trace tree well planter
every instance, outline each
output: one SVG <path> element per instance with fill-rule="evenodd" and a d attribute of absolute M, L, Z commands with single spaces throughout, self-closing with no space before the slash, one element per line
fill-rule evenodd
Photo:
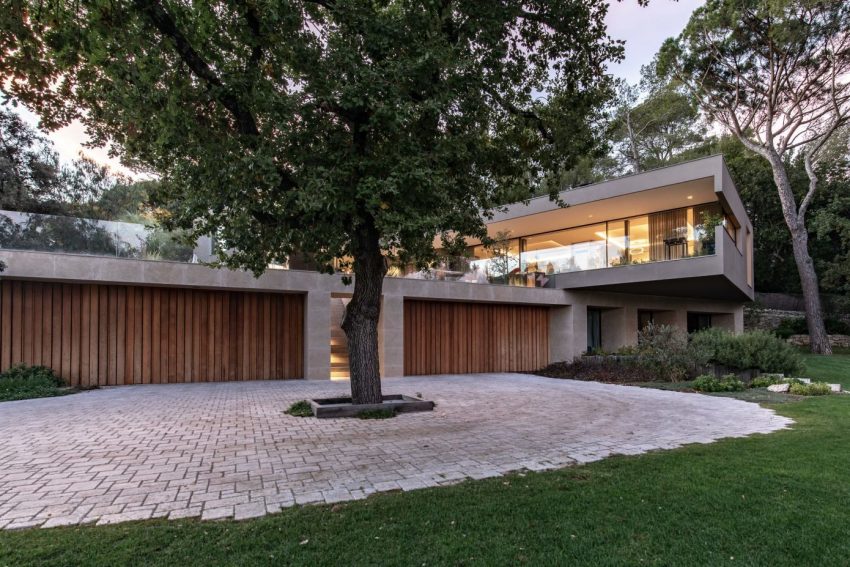
<path fill-rule="evenodd" d="M 352 404 L 352 398 L 348 397 L 313 399 L 309 401 L 316 418 L 355 417 L 364 411 L 389 410 L 395 413 L 431 411 L 435 405 L 433 401 L 427 401 L 413 396 L 403 395 L 384 395 L 382 404 Z"/>

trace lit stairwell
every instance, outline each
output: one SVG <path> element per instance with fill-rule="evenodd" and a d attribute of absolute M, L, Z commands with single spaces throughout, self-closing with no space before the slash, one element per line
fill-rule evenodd
<path fill-rule="evenodd" d="M 350 374 L 347 341 L 345 334 L 340 326 L 343 318 L 346 306 L 349 301 L 349 298 L 331 298 L 330 346 L 330 371 L 331 379 L 340 379 L 349 378 Z"/>

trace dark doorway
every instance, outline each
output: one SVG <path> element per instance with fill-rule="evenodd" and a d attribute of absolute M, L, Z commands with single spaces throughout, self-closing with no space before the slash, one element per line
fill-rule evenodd
<path fill-rule="evenodd" d="M 602 310 L 597 308 L 587 308 L 587 352 L 591 353 L 602 349 L 602 331 L 601 327 L 602 323 Z"/>
<path fill-rule="evenodd" d="M 695 313 L 689 312 L 687 315 L 687 326 L 688 334 L 712 327 L 712 315 L 705 313 Z"/>

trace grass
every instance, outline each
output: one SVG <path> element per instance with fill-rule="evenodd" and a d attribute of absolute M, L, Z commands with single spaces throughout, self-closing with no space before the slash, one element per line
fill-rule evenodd
<path fill-rule="evenodd" d="M 304 400 L 300 400 L 290 405 L 290 406 L 284 413 L 292 416 L 299 417 L 313 417 L 313 412 L 312 407 L 308 401 Z"/>
<path fill-rule="evenodd" d="M 850 364 L 846 361 L 850 360 L 850 349 L 841 349 L 839 354 L 828 356 L 808 354 L 804 354 L 805 376 L 830 383 L 835 383 L 842 384 L 843 388 L 850 390 Z"/>
<path fill-rule="evenodd" d="M 363 501 L 333 506 L 308 506 L 245 522 L 154 521 L 110 526 L 0 532 L 0 565 L 265 565 L 269 564 L 366 565 L 558 565 L 842 565 L 850 555 L 850 541 L 845 534 L 850 492 L 845 473 L 850 469 L 850 394 L 803 399 L 774 407 L 797 422 L 792 430 L 630 457 L 616 457 L 578 467 L 542 473 L 528 473 L 406 493 L 377 495 Z M 850 380 L 850 355 L 825 360 L 807 359 L 808 375 L 823 381 Z"/>

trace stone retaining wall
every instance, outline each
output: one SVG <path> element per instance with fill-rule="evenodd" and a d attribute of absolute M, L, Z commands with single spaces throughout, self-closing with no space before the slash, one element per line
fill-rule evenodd
<path fill-rule="evenodd" d="M 829 335 L 829 340 L 832 347 L 846 348 L 850 348 L 850 336 L 846 335 Z M 810 342 L 808 335 L 792 335 L 787 339 L 789 343 L 798 346 L 808 346 Z"/>

